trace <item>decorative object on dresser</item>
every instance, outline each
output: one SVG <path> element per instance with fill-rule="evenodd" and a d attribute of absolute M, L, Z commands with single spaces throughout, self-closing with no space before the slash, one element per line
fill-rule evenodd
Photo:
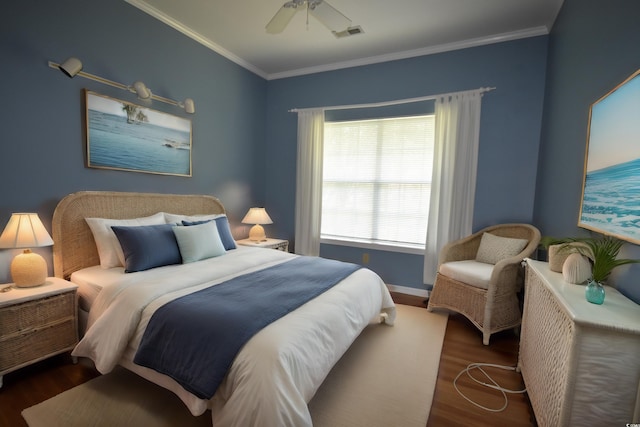
<path fill-rule="evenodd" d="M 565 261 L 572 253 L 576 253 L 576 251 L 573 247 L 568 245 L 564 246 L 561 244 L 552 244 L 547 247 L 548 260 L 551 271 L 558 272 L 562 272 L 563 266 Z"/>
<path fill-rule="evenodd" d="M 556 272 L 561 272 L 565 261 L 570 254 L 577 252 L 575 246 L 579 245 L 582 243 L 575 242 L 571 242 L 566 238 L 558 238 L 550 236 L 544 236 L 541 238 L 540 245 L 547 250 L 547 254 L 550 270 Z"/>
<path fill-rule="evenodd" d="M 592 267 L 591 275 L 588 279 L 587 288 L 585 291 L 585 295 L 588 301 L 597 304 L 602 304 L 605 296 L 605 291 L 602 285 L 606 284 L 612 270 L 618 266 L 640 262 L 640 260 L 630 259 L 621 259 L 617 258 L 619 252 L 624 242 L 616 237 L 606 235 L 601 237 L 591 238 L 557 238 L 547 237 L 543 238 L 543 242 L 552 242 L 559 246 L 558 253 L 569 252 L 576 252 L 586 257 L 591 261 Z"/>
<path fill-rule="evenodd" d="M 572 284 L 582 284 L 588 280 L 591 276 L 591 265 L 588 258 L 579 253 L 571 253 L 566 259 L 562 267 L 562 272 L 564 280 Z"/>
<path fill-rule="evenodd" d="M 77 286 L 65 280 L 49 277 L 43 286 L 31 288 L 17 288 L 10 291 L 0 293 L 0 387 L 2 383 L 2 376 L 17 369 L 57 354 L 73 349 L 78 340 L 76 291 Z"/>
<path fill-rule="evenodd" d="M 36 213 L 13 213 L 9 221 L 0 238 L 0 248 L 23 248 L 24 252 L 18 255 L 12 260 L 10 270 L 15 286 L 20 287 L 29 287 L 43 285 L 47 276 L 47 264 L 43 257 L 38 254 L 32 252 L 29 248 L 36 247 L 44 247 L 53 245 L 53 241 Z"/>
<path fill-rule="evenodd" d="M 288 252 L 288 240 L 268 238 L 263 241 L 255 241 L 248 239 L 244 239 L 236 241 L 239 245 L 274 249 L 286 252 Z"/>
<path fill-rule="evenodd" d="M 527 259 L 526 266 L 525 295 L 518 366 L 522 374 L 537 422 L 540 427 L 627 425 L 640 422 L 640 365 L 637 358 L 640 353 L 640 306 L 625 297 L 615 289 L 607 287 L 607 302 L 594 313 L 593 306 L 584 300 L 584 286 L 566 283 L 561 274 L 550 271 L 548 263 Z"/>
<path fill-rule="evenodd" d="M 266 241 L 266 236 L 264 231 L 263 224 L 272 224 L 273 222 L 266 211 L 264 207 L 252 207 L 247 213 L 243 219 L 241 223 L 250 224 L 254 224 L 250 230 L 249 239 L 253 241 Z"/>
<path fill-rule="evenodd" d="M 428 303 L 428 311 L 439 308 L 451 310 L 463 314 L 483 333 L 483 344 L 488 345 L 491 334 L 517 327 L 521 320 L 520 305 L 518 294 L 523 285 L 522 260 L 534 253 L 540 241 L 540 231 L 530 224 L 500 224 L 485 228 L 467 237 L 447 244 L 440 252 L 438 272 Z"/>

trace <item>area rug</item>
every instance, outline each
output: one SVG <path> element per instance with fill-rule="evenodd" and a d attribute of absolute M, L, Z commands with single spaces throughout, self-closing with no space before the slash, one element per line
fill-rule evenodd
<path fill-rule="evenodd" d="M 436 382 L 440 356 L 447 320 L 446 314 L 429 312 L 423 308 L 398 305 L 398 314 L 395 326 L 371 325 L 366 328 L 329 374 L 309 405 L 315 427 L 400 426 L 426 427 Z M 23 411 L 22 415 L 30 427 L 140 426 L 151 427 L 187 426 L 211 426 L 211 414 L 207 412 L 199 417 L 193 417 L 179 399 L 172 393 L 123 369 L 116 369 L 111 373 L 98 377 Z"/>

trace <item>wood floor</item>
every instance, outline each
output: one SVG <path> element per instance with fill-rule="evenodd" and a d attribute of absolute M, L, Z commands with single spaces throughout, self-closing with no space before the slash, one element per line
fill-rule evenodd
<path fill-rule="evenodd" d="M 433 404 L 426 427 L 486 426 L 491 427 L 499 425 L 522 426 L 536 426 L 526 394 L 507 394 L 508 406 L 503 412 L 493 413 L 474 406 L 458 394 L 453 385 L 454 377 L 471 363 L 490 363 L 514 367 L 517 361 L 518 339 L 512 331 L 492 335 L 490 346 L 483 346 L 480 332 L 462 316 L 452 315 L 449 320 L 444 341 Z M 72 365 L 69 354 L 63 354 L 6 375 L 0 393 L 0 427 L 16 427 L 27 426 L 21 415 L 22 410 L 36 404 L 97 376 L 97 372 L 86 364 Z M 499 391 L 489 389 L 472 382 L 465 374 L 459 379 L 458 388 L 476 402 L 491 408 L 500 408 L 505 401 Z M 514 390 L 523 388 L 521 376 L 515 372 L 487 368 L 487 372 L 503 387 Z M 394 300 L 400 304 L 423 306 L 421 298 L 397 294 L 393 294 Z M 482 380 L 482 374 L 474 372 L 474 376 Z"/>

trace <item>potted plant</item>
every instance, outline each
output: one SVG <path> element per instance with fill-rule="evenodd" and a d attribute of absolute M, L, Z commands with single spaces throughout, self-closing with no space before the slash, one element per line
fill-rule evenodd
<path fill-rule="evenodd" d="M 604 300 L 604 286 L 614 268 L 626 264 L 639 263 L 640 260 L 632 259 L 621 259 L 617 258 L 619 252 L 624 242 L 614 237 L 606 235 L 598 238 L 560 238 L 546 237 L 541 240 L 542 244 L 547 247 L 551 245 L 560 245 L 560 250 L 569 250 L 569 246 L 575 251 L 587 257 L 591 261 L 592 267 L 592 273 L 587 285 L 585 293 L 588 301 L 597 304 L 602 304 Z"/>

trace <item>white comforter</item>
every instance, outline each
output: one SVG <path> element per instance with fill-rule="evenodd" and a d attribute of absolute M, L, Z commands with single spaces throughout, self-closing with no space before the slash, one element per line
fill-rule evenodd
<path fill-rule="evenodd" d="M 168 377 L 133 364 L 132 360 L 150 317 L 157 308 L 175 298 L 225 281 L 235 276 L 277 264 L 295 256 L 281 251 L 241 247 L 222 256 L 185 265 L 170 266 L 137 273 L 123 274 L 105 284 L 90 311 L 86 334 L 74 350 L 72 355 L 92 358 L 101 374 L 110 372 L 118 363 L 175 392 L 196 416 L 211 408 L 214 426 L 312 426 L 307 405 L 330 370 L 367 324 L 382 318 L 388 324 L 394 324 L 395 306 L 384 283 L 376 274 L 366 269 L 360 269 L 328 291 L 266 327 L 249 341 L 237 356 L 227 376 L 211 400 L 205 401 L 189 393 Z"/>

